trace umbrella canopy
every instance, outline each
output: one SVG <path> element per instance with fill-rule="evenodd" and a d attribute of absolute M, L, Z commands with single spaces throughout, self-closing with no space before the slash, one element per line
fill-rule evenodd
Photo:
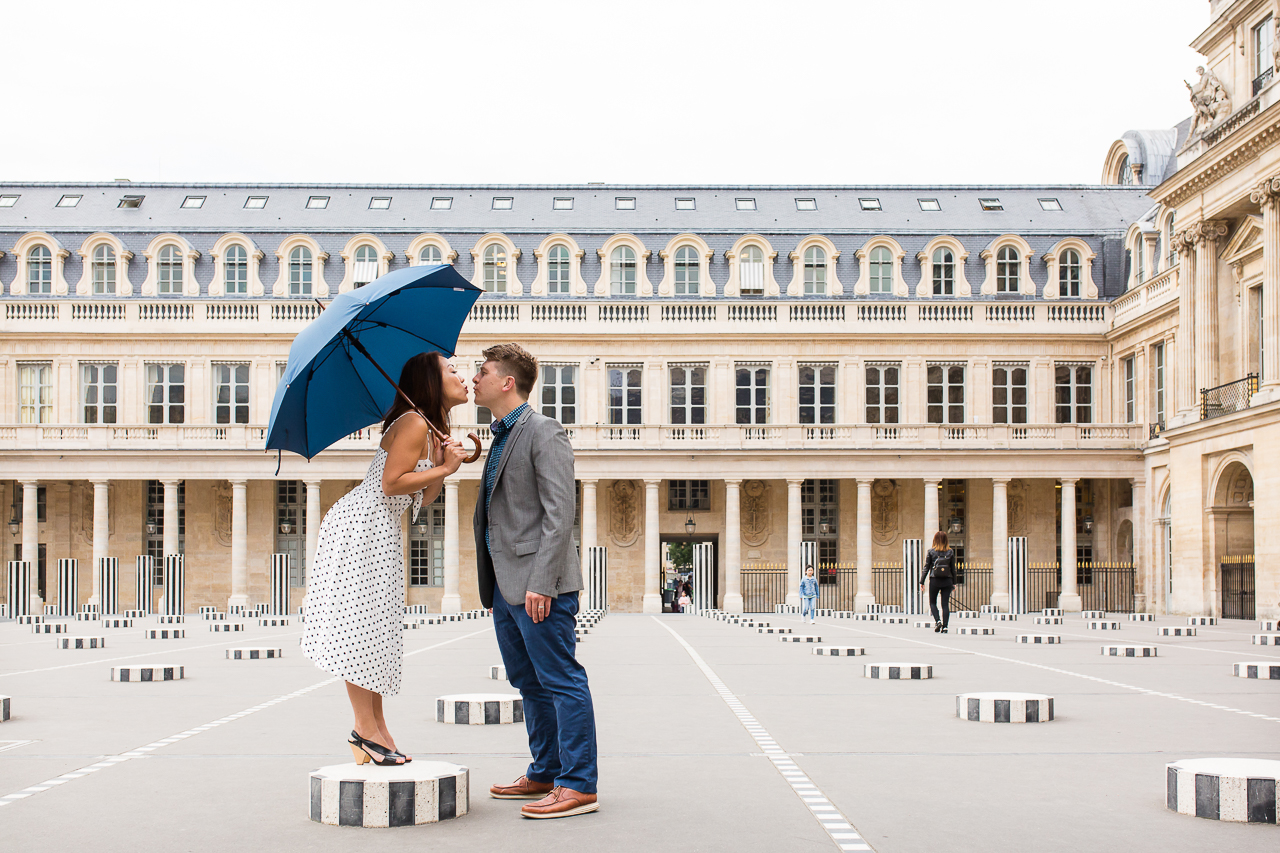
<path fill-rule="evenodd" d="M 481 291 L 447 265 L 427 265 L 398 269 L 361 288 L 341 294 L 292 341 L 288 361 L 274 399 L 266 442 L 267 449 L 289 450 L 309 459 L 338 440 L 383 418 L 397 392 L 371 361 L 370 357 L 396 380 L 407 361 L 419 352 L 436 351 L 452 357 L 460 329 Z M 356 338 L 369 354 L 360 353 L 350 338 Z"/>

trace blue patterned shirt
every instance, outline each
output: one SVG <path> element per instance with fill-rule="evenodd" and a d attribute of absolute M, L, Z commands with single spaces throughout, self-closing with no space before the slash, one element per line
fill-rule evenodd
<path fill-rule="evenodd" d="M 502 453 L 511 429 L 530 408 L 527 401 L 511 411 L 503 418 L 492 423 L 491 428 L 493 438 L 486 463 L 484 478 L 484 495 L 487 518 L 492 492 Z M 486 524 L 485 538 L 487 547 L 489 544 L 489 529 Z"/>
<path fill-rule="evenodd" d="M 816 578 L 806 576 L 801 579 L 799 587 L 799 593 L 801 597 L 815 598 L 819 595 L 818 582 Z"/>

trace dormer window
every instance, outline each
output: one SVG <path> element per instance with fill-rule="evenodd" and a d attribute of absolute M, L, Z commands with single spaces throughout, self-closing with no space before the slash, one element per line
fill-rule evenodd
<path fill-rule="evenodd" d="M 935 198 L 919 198 L 918 203 L 921 210 L 926 212 L 935 211 L 940 211 L 941 209 L 939 201 Z"/>
<path fill-rule="evenodd" d="M 491 209 L 496 210 L 511 210 L 513 207 L 513 197 L 492 197 Z"/>
<path fill-rule="evenodd" d="M 269 197 L 261 196 L 251 196 L 246 199 L 244 206 L 245 209 L 263 209 L 266 205 Z"/>
<path fill-rule="evenodd" d="M 181 206 L 183 209 L 198 209 L 202 207 L 206 199 L 206 196 L 186 196 Z"/>
<path fill-rule="evenodd" d="M 56 206 L 60 208 L 76 208 L 83 196 L 79 195 L 63 195 L 57 203 Z"/>
<path fill-rule="evenodd" d="M 615 209 L 620 210 L 636 210 L 636 199 L 633 197 L 617 197 L 615 200 Z"/>
<path fill-rule="evenodd" d="M 308 209 L 326 209 L 329 202 L 329 196 L 310 196 L 305 207 Z"/>

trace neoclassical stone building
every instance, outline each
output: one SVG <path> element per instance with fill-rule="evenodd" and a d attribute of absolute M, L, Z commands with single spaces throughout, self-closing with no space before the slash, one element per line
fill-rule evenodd
<path fill-rule="evenodd" d="M 1010 569 L 1026 566 L 1021 606 L 1274 616 L 1280 613 L 1280 369 L 1278 358 L 1280 107 L 1273 104 L 1272 3 L 1214 3 L 1214 24 L 1196 40 L 1209 70 L 1193 90 L 1198 115 L 1171 130 L 1127 132 L 1110 150 L 1101 186 L 433 186 L 105 184 L 0 184 L 0 488 L 11 512 L 0 538 L 6 557 L 31 562 L 43 602 L 57 599 L 56 560 L 77 559 L 82 603 L 95 595 L 96 560 L 116 556 L 128 577 L 137 555 L 185 554 L 188 607 L 265 601 L 271 554 L 290 554 L 293 604 L 300 603 L 322 513 L 362 477 L 379 439 L 376 430 L 354 434 L 310 461 L 264 453 L 265 424 L 291 340 L 327 299 L 404 265 L 447 263 L 484 290 L 461 336 L 455 363 L 471 371 L 488 343 L 518 339 L 542 361 L 532 404 L 566 424 L 577 453 L 579 544 L 607 548 L 609 603 L 620 610 L 655 609 L 692 543 L 714 563 L 713 597 L 727 609 L 763 610 L 794 596 L 802 561 L 819 563 L 825 606 L 899 603 L 918 540 L 948 529 L 967 566 L 963 604 L 1011 606 Z M 481 468 L 467 465 L 405 536 L 407 601 L 453 610 L 478 606 L 469 523 Z M 487 412 L 458 409 L 456 431 L 487 433 Z"/>

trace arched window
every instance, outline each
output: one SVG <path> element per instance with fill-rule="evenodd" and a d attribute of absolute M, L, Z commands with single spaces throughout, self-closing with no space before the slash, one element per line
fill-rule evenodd
<path fill-rule="evenodd" d="M 1118 184 L 1128 186 L 1135 184 L 1135 178 L 1128 155 L 1125 155 L 1121 162 L 1118 173 Z"/>
<path fill-rule="evenodd" d="M 637 276 L 636 255 L 633 249 L 628 246 L 619 246 L 611 252 L 610 273 L 611 296 L 636 296 L 636 280 Z"/>
<path fill-rule="evenodd" d="M 740 256 L 739 261 L 740 292 L 744 295 L 763 295 L 764 287 L 764 253 L 760 247 L 752 245 L 744 248 Z"/>
<path fill-rule="evenodd" d="M 1020 259 L 1018 251 L 1014 247 L 1006 246 L 999 250 L 997 257 L 997 293 L 1015 293 L 1019 292 Z"/>
<path fill-rule="evenodd" d="M 28 255 L 28 294 L 52 294 L 52 254 L 46 246 L 36 245 L 30 251 Z"/>
<path fill-rule="evenodd" d="M 353 285 L 358 288 L 378 278 L 378 265 L 377 252 L 374 246 L 363 245 L 357 248 L 355 255 L 355 264 L 353 274 Z"/>
<path fill-rule="evenodd" d="M 228 295 L 248 295 L 248 277 L 249 273 L 248 256 L 246 249 L 241 244 L 232 244 L 226 249 L 224 264 L 224 292 Z"/>
<path fill-rule="evenodd" d="M 437 246 L 431 245 L 427 245 L 421 251 L 419 257 L 420 264 L 425 265 L 439 265 L 444 263 L 441 251 Z"/>
<path fill-rule="evenodd" d="M 881 246 L 873 249 L 869 255 L 870 293 L 889 294 L 893 293 L 893 258 L 889 248 Z"/>
<path fill-rule="evenodd" d="M 951 250 L 947 248 L 939 248 L 934 251 L 932 261 L 932 279 L 933 295 L 954 295 L 955 277 L 955 267 L 954 256 Z"/>
<path fill-rule="evenodd" d="M 827 276 L 826 253 L 820 246 L 811 246 L 804 251 L 804 295 L 827 295 Z"/>
<path fill-rule="evenodd" d="M 158 256 L 157 277 L 157 292 L 162 295 L 171 294 L 180 295 L 183 291 L 183 273 L 181 252 L 177 247 L 170 245 L 162 248 Z"/>
<path fill-rule="evenodd" d="M 1080 255 L 1075 249 L 1067 249 L 1059 255 L 1059 290 L 1060 296 L 1077 298 L 1081 297 L 1081 277 L 1082 271 Z"/>
<path fill-rule="evenodd" d="M 116 259 L 114 250 L 108 244 L 100 244 L 94 249 L 92 257 L 92 278 L 93 294 L 98 295 L 114 295 L 116 291 Z"/>
<path fill-rule="evenodd" d="M 566 295 L 570 293 L 570 254 L 568 248 L 563 245 L 554 245 L 548 255 L 548 293 L 555 295 Z"/>
<path fill-rule="evenodd" d="M 289 295 L 308 297 L 312 296 L 313 257 L 309 248 L 302 246 L 298 246 L 291 251 L 289 265 Z"/>
<path fill-rule="evenodd" d="M 491 244 L 485 250 L 483 256 L 483 273 L 484 291 L 494 293 L 507 293 L 507 277 L 506 254 L 503 248 L 497 244 Z"/>
<path fill-rule="evenodd" d="M 675 274 L 674 289 L 674 296 L 695 296 L 699 294 L 699 280 L 700 269 L 696 249 L 690 246 L 686 246 L 677 250 L 674 270 Z"/>

